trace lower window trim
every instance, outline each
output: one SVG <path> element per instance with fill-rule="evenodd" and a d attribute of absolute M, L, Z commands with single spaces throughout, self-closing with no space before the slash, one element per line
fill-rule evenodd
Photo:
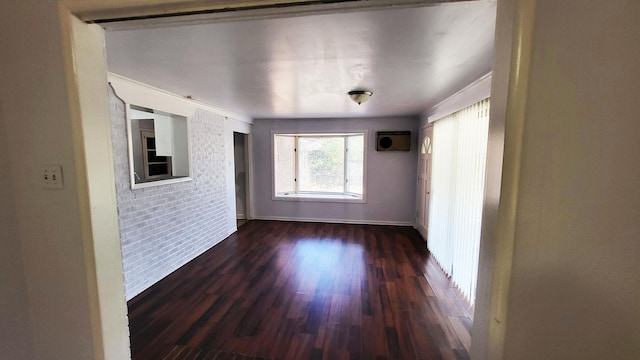
<path fill-rule="evenodd" d="M 324 202 L 351 203 L 366 203 L 366 199 L 362 195 L 337 193 L 310 193 L 277 193 L 273 196 L 273 200 L 290 201 Z"/>

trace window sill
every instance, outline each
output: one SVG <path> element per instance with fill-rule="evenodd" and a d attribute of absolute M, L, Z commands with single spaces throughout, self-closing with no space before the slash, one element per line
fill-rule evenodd
<path fill-rule="evenodd" d="M 304 193 L 302 194 L 277 194 L 273 196 L 272 200 L 289 201 L 295 201 L 318 202 L 327 202 L 350 203 L 366 203 L 365 197 L 358 197 L 350 195 L 336 194 L 314 194 Z"/>
<path fill-rule="evenodd" d="M 174 177 L 170 178 L 161 180 L 154 180 L 143 182 L 135 183 L 131 185 L 132 190 L 152 187 L 165 185 L 184 182 L 191 181 L 194 179 L 191 177 Z"/>

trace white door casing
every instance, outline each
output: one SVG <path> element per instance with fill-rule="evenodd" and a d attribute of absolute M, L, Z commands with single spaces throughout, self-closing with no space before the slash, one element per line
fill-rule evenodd
<path fill-rule="evenodd" d="M 433 130 L 433 123 L 420 129 L 419 136 L 419 145 L 418 168 L 417 180 L 416 227 L 426 242 L 429 214 L 430 195 L 431 183 L 431 166 L 432 152 Z"/>

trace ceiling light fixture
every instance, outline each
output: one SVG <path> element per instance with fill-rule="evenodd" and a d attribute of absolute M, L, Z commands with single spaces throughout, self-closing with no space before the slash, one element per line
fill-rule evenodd
<path fill-rule="evenodd" d="M 364 90 L 353 90 L 348 92 L 348 94 L 351 99 L 352 100 L 360 105 L 360 104 L 365 102 L 374 94 L 370 91 Z"/>

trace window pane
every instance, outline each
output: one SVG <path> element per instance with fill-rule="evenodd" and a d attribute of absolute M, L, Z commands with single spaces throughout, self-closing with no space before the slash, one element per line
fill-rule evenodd
<path fill-rule="evenodd" d="M 152 150 L 149 150 L 147 151 L 148 155 L 148 162 L 152 163 L 157 162 L 167 162 L 169 157 L 165 156 L 158 156 L 156 155 L 156 151 Z"/>
<path fill-rule="evenodd" d="M 284 136 L 276 135 L 275 138 L 274 150 L 275 170 L 275 189 L 276 193 L 290 193 L 295 192 L 295 137 L 291 136 Z"/>
<path fill-rule="evenodd" d="M 299 168 L 298 181 L 299 191 L 304 192 L 336 192 L 340 193 L 344 192 L 344 137 L 300 137 L 298 140 L 298 146 Z"/>
<path fill-rule="evenodd" d="M 155 149 L 155 138 L 153 137 L 146 137 L 147 147 L 147 149 Z"/>
<path fill-rule="evenodd" d="M 364 135 L 359 135 L 357 136 L 347 136 L 347 145 L 348 149 L 347 154 L 347 188 L 345 192 L 363 195 L 364 151 Z"/>
<path fill-rule="evenodd" d="M 169 174 L 168 165 L 169 164 L 153 164 L 149 165 L 149 176 L 169 175 L 167 174 Z"/>

